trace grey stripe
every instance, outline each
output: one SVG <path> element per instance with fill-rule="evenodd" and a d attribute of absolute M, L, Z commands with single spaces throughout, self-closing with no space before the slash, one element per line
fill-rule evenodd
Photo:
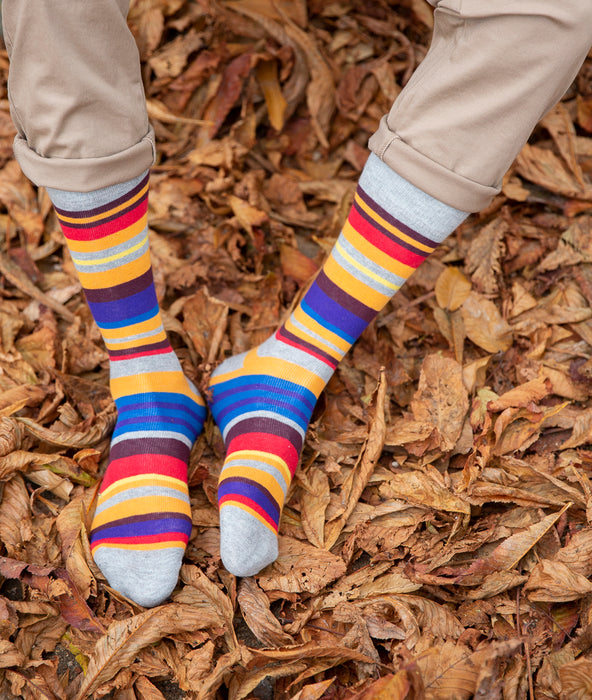
<path fill-rule="evenodd" d="M 129 342 L 129 341 L 145 339 L 157 335 L 165 331 L 161 323 L 155 330 L 151 331 L 147 331 L 137 334 L 127 336 L 123 338 L 113 339 L 106 338 L 106 341 L 109 345 L 114 344 L 121 344 Z M 158 309 L 155 315 L 155 317 L 158 313 Z M 107 330 L 107 332 L 112 329 L 105 329 Z M 114 330 L 122 330 L 120 329 L 113 329 Z"/>
<path fill-rule="evenodd" d="M 375 154 L 371 153 L 362 172 L 359 183 L 363 190 L 376 202 L 393 216 L 423 236 L 437 243 L 441 242 L 467 218 L 468 214 L 452 207 L 430 196 L 401 177 Z"/>
<path fill-rule="evenodd" d="M 141 487 L 131 487 L 121 492 L 110 497 L 103 503 L 96 508 L 95 515 L 97 515 L 108 508 L 133 499 L 153 496 L 160 497 L 166 497 L 175 498 L 186 504 L 190 503 L 188 496 L 182 494 L 178 491 L 172 488 L 155 486 L 143 486 Z"/>
<path fill-rule="evenodd" d="M 181 367 L 178 358 L 172 350 L 165 354 L 151 355 L 115 361 L 110 363 L 110 379 L 117 379 L 131 376 L 135 376 L 157 372 L 177 372 L 181 371 Z"/>
<path fill-rule="evenodd" d="M 260 410 L 258 411 L 251 411 L 243 413 L 230 421 L 229 421 L 224 430 L 223 437 L 225 439 L 228 433 L 233 426 L 247 419 L 254 418 L 264 419 L 268 418 L 279 421 L 291 427 L 299 433 L 304 440 L 305 432 L 300 425 L 285 416 L 276 413 L 272 411 Z"/>
<path fill-rule="evenodd" d="M 225 464 L 220 476 L 221 480 L 224 476 L 224 471 L 230 467 L 252 467 L 266 473 L 271 475 L 286 494 L 288 486 L 281 472 L 276 468 L 266 463 L 251 459 L 234 459 L 231 457 Z"/>
<path fill-rule="evenodd" d="M 336 262 L 346 271 L 350 273 L 354 278 L 374 290 L 389 298 L 398 290 L 394 290 L 382 284 L 370 277 L 361 270 L 354 266 L 342 256 L 338 249 L 334 248 L 331 253 Z"/>
<path fill-rule="evenodd" d="M 190 448 L 194 445 L 192 441 L 184 435 L 175 431 L 156 431 L 148 428 L 144 431 L 130 431 L 123 434 L 112 439 L 111 445 L 114 445 L 126 440 L 138 440 L 150 438 L 163 439 L 174 439 L 186 445 Z"/>
<path fill-rule="evenodd" d="M 130 192 L 133 188 L 143 180 L 148 171 L 144 171 L 143 173 L 126 182 L 113 185 L 100 189 L 89 192 L 72 192 L 46 187 L 47 191 L 52 201 L 58 208 L 73 211 L 78 211 L 91 210 L 104 205 L 108 204 Z"/>
<path fill-rule="evenodd" d="M 251 351 L 247 351 L 234 356 L 227 359 L 219 366 L 216 369 L 212 374 L 212 377 L 217 377 L 238 370 L 243 369 L 243 362 L 246 356 Z"/>
<path fill-rule="evenodd" d="M 339 245 L 344 249 L 347 254 L 363 266 L 384 279 L 388 282 L 399 287 L 403 285 L 406 280 L 398 275 L 390 272 L 380 265 L 364 255 L 359 251 L 341 234 L 338 240 Z M 393 294 L 398 290 L 390 290 L 389 294 Z"/>
<path fill-rule="evenodd" d="M 323 346 L 328 347 L 338 353 L 342 358 L 344 354 L 344 351 L 318 334 L 307 327 L 296 319 L 293 313 L 290 318 L 290 323 L 292 324 L 302 332 L 306 334 L 310 339 L 322 344 Z M 303 309 L 302 313 L 306 313 Z"/>
<path fill-rule="evenodd" d="M 323 361 L 318 359 L 307 352 L 281 342 L 273 336 L 260 345 L 258 349 L 258 356 L 264 360 L 267 357 L 275 358 L 297 366 L 297 371 L 304 367 L 309 371 L 315 374 L 322 379 L 325 383 L 328 382 L 333 373 L 333 369 Z M 289 368 L 287 370 L 289 374 Z"/>
<path fill-rule="evenodd" d="M 145 243 L 137 250 L 127 255 L 110 262 L 102 263 L 94 265 L 78 265 L 74 262 L 75 267 L 78 272 L 89 273 L 107 272 L 113 269 L 115 269 L 138 259 L 148 251 L 149 246 L 148 239 L 146 239 Z"/>
<path fill-rule="evenodd" d="M 83 252 L 71 251 L 71 255 L 74 262 L 81 261 L 86 261 L 99 260 L 106 257 L 122 253 L 140 243 L 148 234 L 148 230 L 145 226 L 143 230 L 131 238 L 124 242 L 110 247 L 100 251 L 88 252 Z"/>

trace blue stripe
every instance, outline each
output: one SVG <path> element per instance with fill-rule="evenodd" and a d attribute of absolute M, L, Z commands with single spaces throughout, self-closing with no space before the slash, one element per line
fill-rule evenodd
<path fill-rule="evenodd" d="M 280 402 L 268 403 L 258 400 L 244 399 L 233 404 L 222 410 L 215 410 L 214 416 L 216 421 L 223 430 L 228 422 L 234 418 L 242 415 L 248 411 L 269 411 L 279 416 L 285 417 L 294 421 L 305 430 L 307 429 L 310 416 L 303 414 L 294 407 L 289 404 Z"/>
<path fill-rule="evenodd" d="M 158 304 L 151 309 L 136 316 L 130 317 L 124 320 L 107 322 L 96 322 L 100 329 L 116 329 L 121 328 L 135 324 L 137 324 L 155 317 L 159 312 Z"/>
<path fill-rule="evenodd" d="M 195 411 L 200 415 L 205 416 L 206 408 L 185 395 L 171 392 L 147 392 L 145 393 L 138 393 L 120 397 L 114 401 L 119 411 L 127 407 L 135 407 L 152 405 L 156 405 L 160 402 L 164 402 Z"/>
<path fill-rule="evenodd" d="M 201 422 L 203 417 L 195 411 L 173 404 L 164 404 L 159 402 L 146 405 L 128 406 L 120 408 L 118 412 L 119 416 L 119 420 L 134 418 L 145 419 L 158 415 L 161 419 L 169 418 L 192 419 L 197 422 Z"/>
<path fill-rule="evenodd" d="M 213 399 L 217 406 L 231 397 L 237 397 L 242 394 L 244 389 L 262 392 L 260 395 L 271 394 L 286 398 L 294 398 L 298 401 L 303 402 L 312 412 L 317 401 L 317 398 L 312 391 L 298 384 L 266 375 L 247 375 L 228 380 L 213 387 Z"/>
<path fill-rule="evenodd" d="M 154 420 L 130 421 L 123 425 L 121 421 L 117 421 L 112 437 L 119 437 L 129 432 L 140 432 L 145 433 L 146 438 L 152 437 L 151 433 L 158 431 L 168 431 L 183 435 L 190 440 L 195 440 L 196 435 L 200 426 L 195 426 L 183 421 L 164 422 L 156 418 Z"/>
<path fill-rule="evenodd" d="M 106 328 L 106 323 L 120 323 L 125 321 L 124 326 L 132 324 L 129 318 L 130 310 L 137 314 L 141 314 L 149 312 L 158 307 L 158 303 L 154 287 L 153 284 L 142 291 L 121 299 L 100 302 L 88 303 L 88 305 L 91 310 L 93 317 L 98 325 L 102 324 Z"/>
<path fill-rule="evenodd" d="M 308 303 L 310 293 L 315 285 L 313 285 L 306 296 L 301 302 L 302 309 L 312 318 L 329 331 L 331 331 L 350 344 L 353 344 L 358 336 L 363 331 L 367 324 L 360 318 L 349 312 L 332 300 L 317 287 L 318 298 L 312 298 L 316 306 L 323 308 L 318 297 L 322 295 L 327 301 L 327 308 L 323 311 L 335 321 L 345 314 L 349 317 L 353 317 L 354 322 L 348 324 L 347 320 L 342 321 L 343 328 L 332 323 L 315 311 Z M 363 324 L 363 326 L 357 335 L 353 336 L 348 333 L 344 328 L 350 329 Z"/>

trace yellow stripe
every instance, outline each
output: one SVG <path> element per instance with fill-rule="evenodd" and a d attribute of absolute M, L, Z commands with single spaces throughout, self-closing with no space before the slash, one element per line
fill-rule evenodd
<path fill-rule="evenodd" d="M 430 246 L 424 244 L 417 241 L 413 238 L 401 231 L 395 226 L 388 222 L 382 217 L 360 198 L 358 193 L 356 193 L 355 198 L 356 203 L 375 221 L 384 228 L 395 235 L 399 239 L 412 245 L 417 249 L 430 254 L 435 249 L 436 245 Z"/>
<path fill-rule="evenodd" d="M 265 463 L 277 469 L 284 477 L 286 484 L 290 484 L 292 477 L 289 469 L 285 461 L 275 454 L 256 450 L 238 450 L 240 451 L 233 452 L 227 456 L 227 461 L 234 460 L 240 460 L 249 459 Z"/>
<path fill-rule="evenodd" d="M 403 263 L 388 255 L 370 243 L 358 233 L 348 221 L 346 221 L 342 233 L 351 244 L 361 253 L 391 273 L 399 276 L 406 280 L 416 269 Z"/>
<path fill-rule="evenodd" d="M 105 212 L 89 217 L 82 218 L 78 217 L 69 217 L 61 215 L 58 216 L 59 220 L 65 223 L 72 223 L 77 224 L 99 222 L 103 219 L 109 218 L 115 214 L 127 208 L 140 199 L 141 199 L 148 189 L 149 183 L 147 183 L 138 193 L 121 204 Z"/>
<path fill-rule="evenodd" d="M 343 257 L 353 266 L 367 276 L 390 289 L 393 290 L 393 293 L 399 289 L 399 286 L 392 283 L 375 273 L 357 261 L 346 252 L 340 244 L 338 239 L 335 245 L 336 248 Z"/>
<path fill-rule="evenodd" d="M 98 505 L 102 505 L 111 497 L 129 489 L 147 486 L 160 486 L 176 490 L 183 494 L 187 494 L 187 487 L 186 483 L 173 477 L 159 474 L 149 474 L 126 477 L 118 480 L 112 484 L 99 494 Z"/>
<path fill-rule="evenodd" d="M 144 246 L 145 246 L 148 241 L 148 236 L 146 235 L 140 242 L 129 248 L 116 254 L 101 258 L 90 260 L 80 260 L 73 256 L 72 257 L 77 269 L 79 266 L 88 267 L 115 261 L 132 254 Z M 100 274 L 107 274 L 104 270 Z"/>
<path fill-rule="evenodd" d="M 325 328 L 305 312 L 303 308 L 299 305 L 293 313 L 294 318 L 303 325 L 319 335 L 329 342 L 338 347 L 344 354 L 349 351 L 351 345 L 345 340 L 331 331 Z"/>
<path fill-rule="evenodd" d="M 154 514 L 157 518 L 159 513 L 166 512 L 173 512 L 191 517 L 190 505 L 184 500 L 171 497 L 147 496 L 135 498 L 116 504 L 111 507 L 106 509 L 94 517 L 92 525 L 93 529 L 101 526 L 121 519 L 139 515 Z"/>
<path fill-rule="evenodd" d="M 106 236 L 100 238 L 87 241 L 83 241 L 68 239 L 68 250 L 80 253 L 85 252 L 96 252 L 107 249 L 120 244 L 132 238 L 142 231 L 146 226 L 147 216 L 143 216 L 141 219 L 128 227 L 114 232 Z"/>
<path fill-rule="evenodd" d="M 135 335 L 152 331 L 156 331 L 162 324 L 162 319 L 160 313 L 157 313 L 154 317 L 138 323 L 121 328 L 113 329 L 102 329 L 102 336 L 106 342 L 128 337 L 131 335 Z M 113 345 L 119 347 L 119 345 L 115 344 Z"/>
<path fill-rule="evenodd" d="M 338 361 L 341 360 L 342 354 L 333 348 L 320 341 L 316 338 L 313 338 L 297 327 L 288 319 L 285 324 L 287 330 L 306 342 L 313 344 L 319 349 L 330 355 Z"/>
<path fill-rule="evenodd" d="M 275 377 L 289 381 L 294 381 L 294 364 L 289 362 L 271 357 L 260 357 L 257 353 L 257 348 L 253 348 L 246 356 L 243 361 L 243 367 L 211 378 L 211 385 L 213 386 L 244 375 L 245 374 L 260 374 L 263 361 L 266 375 Z M 297 370 L 299 383 L 310 390 L 317 399 L 324 388 L 325 384 L 324 380 L 313 372 L 310 371 L 305 368 L 298 366 Z"/>
<path fill-rule="evenodd" d="M 219 485 L 223 483 L 226 479 L 237 478 L 247 478 L 256 482 L 269 491 L 278 504 L 281 510 L 283 505 L 284 493 L 281 487 L 271 474 L 253 467 L 243 466 L 237 466 L 235 467 L 225 467 L 221 474 L 220 478 Z"/>
<path fill-rule="evenodd" d="M 78 276 L 83 287 L 87 289 L 101 289 L 105 287 L 105 279 L 108 274 L 109 286 L 115 286 L 129 281 L 135 279 L 149 270 L 151 264 L 149 251 L 146 251 L 142 256 L 137 259 L 108 271 L 107 273 L 103 272 L 89 273 L 78 270 Z"/>
<path fill-rule="evenodd" d="M 179 548 L 185 550 L 186 546 L 184 542 L 175 540 L 170 540 L 172 541 L 149 544 L 120 544 L 116 543 L 102 542 L 91 548 L 93 554 L 101 548 L 103 547 L 111 549 L 138 550 L 147 551 L 174 548 Z"/>
<path fill-rule="evenodd" d="M 277 535 L 276 529 L 274 528 L 254 510 L 248 506 L 243 504 L 232 501 L 226 501 L 220 505 L 220 509 L 221 509 L 229 505 L 239 508 L 244 511 L 248 513 L 255 518 L 260 522 L 272 532 Z"/>
<path fill-rule="evenodd" d="M 360 280 L 356 278 L 339 265 L 337 261 L 331 255 L 325 263 L 323 270 L 329 279 L 355 299 L 362 300 L 363 304 L 376 311 L 380 311 L 391 297 L 381 293 L 370 287 Z"/>
<path fill-rule="evenodd" d="M 144 375 L 137 375 L 125 377 L 113 378 L 110 383 L 111 392 L 114 399 L 124 396 L 134 395 L 143 391 L 163 391 L 181 394 L 193 400 L 200 405 L 205 405 L 200 395 L 193 392 L 184 376 L 181 372 L 169 371 L 171 372 L 151 372 Z M 149 378 L 149 381 L 139 381 L 140 376 Z"/>

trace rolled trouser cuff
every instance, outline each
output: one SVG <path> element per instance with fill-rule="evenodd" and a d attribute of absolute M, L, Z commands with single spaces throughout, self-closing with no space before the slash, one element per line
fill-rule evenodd
<path fill-rule="evenodd" d="M 459 210 L 471 213 L 485 209 L 502 188 L 484 185 L 469 179 L 445 167 L 421 153 L 406 143 L 389 128 L 386 115 L 381 119 L 378 129 L 369 140 L 369 147 L 373 152 L 399 175 L 429 195 Z"/>
<path fill-rule="evenodd" d="M 24 174 L 37 185 L 66 191 L 89 192 L 130 180 L 148 169 L 154 163 L 155 153 L 154 131 L 151 126 L 145 136 L 137 143 L 128 148 L 113 154 L 98 157 L 76 158 L 44 157 L 35 152 L 28 144 L 24 137 L 17 135 L 14 141 L 14 154 Z"/>

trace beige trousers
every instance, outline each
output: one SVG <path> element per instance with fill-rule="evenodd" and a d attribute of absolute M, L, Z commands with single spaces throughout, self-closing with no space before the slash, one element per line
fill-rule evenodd
<path fill-rule="evenodd" d="M 482 210 L 500 189 L 502 178 L 537 122 L 565 93 L 592 45 L 592 0 L 431 0 L 436 9 L 433 40 L 428 53 L 370 140 L 370 148 L 400 175 L 440 201 L 468 212 Z M 88 191 L 131 179 L 153 164 L 154 136 L 148 122 L 136 46 L 126 24 L 128 0 L 3 0 L 3 23 L 10 60 L 9 99 L 18 134 L 15 143 L 15 155 L 26 175 L 36 184 L 77 191 Z"/>

